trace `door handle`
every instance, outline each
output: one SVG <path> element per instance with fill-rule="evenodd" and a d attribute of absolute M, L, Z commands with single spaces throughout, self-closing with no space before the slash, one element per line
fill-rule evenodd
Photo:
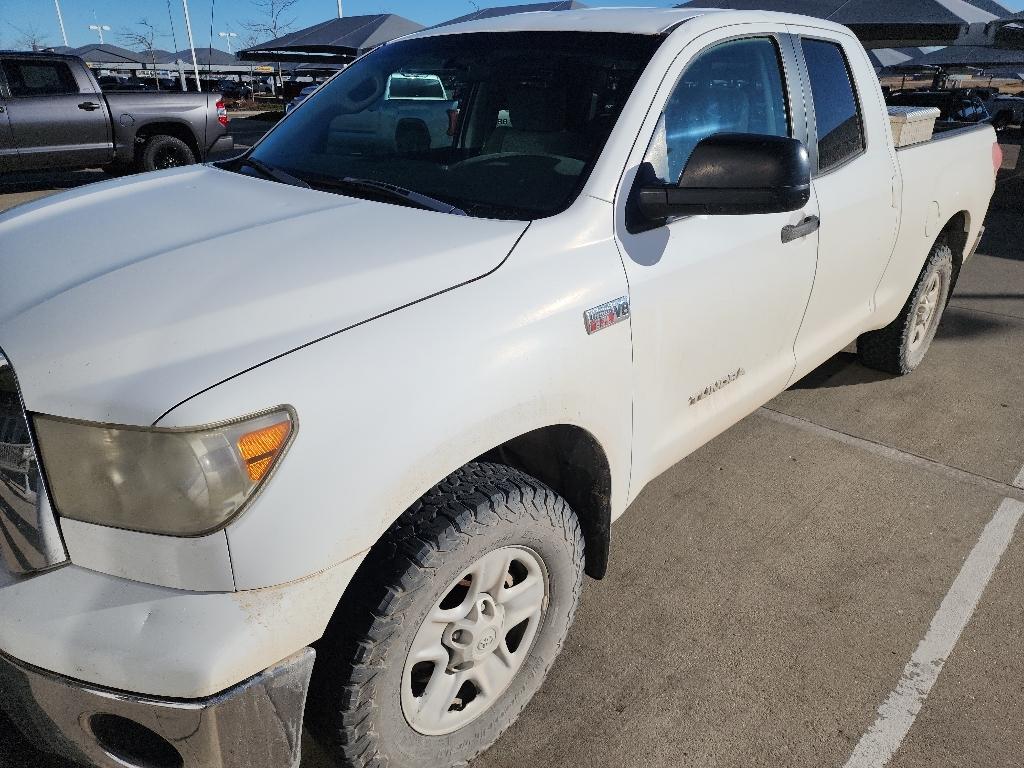
<path fill-rule="evenodd" d="M 781 233 L 781 239 L 784 244 L 800 239 L 817 231 L 820 227 L 820 219 L 816 216 L 808 216 L 798 224 L 783 226 Z"/>
<path fill-rule="evenodd" d="M 78 105 L 78 108 L 85 111 L 94 111 L 100 108 L 100 105 L 94 102 L 83 102 Z"/>

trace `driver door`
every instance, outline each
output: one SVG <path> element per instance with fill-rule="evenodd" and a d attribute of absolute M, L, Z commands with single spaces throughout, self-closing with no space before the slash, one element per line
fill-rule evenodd
<path fill-rule="evenodd" d="M 679 218 L 653 228 L 631 217 L 628 202 L 634 182 L 676 183 L 697 143 L 709 135 L 728 132 L 794 137 L 806 142 L 806 124 L 795 53 L 790 36 L 771 25 L 746 25 L 740 38 L 734 28 L 701 36 L 682 50 L 662 86 L 629 165 L 619 197 L 616 230 L 629 283 L 634 351 L 634 466 L 630 492 L 633 497 L 651 479 L 785 388 L 795 366 L 794 345 L 811 291 L 817 256 L 817 232 L 783 243 L 782 230 L 817 216 L 817 201 L 813 196 L 801 211 L 744 216 L 706 215 Z"/>

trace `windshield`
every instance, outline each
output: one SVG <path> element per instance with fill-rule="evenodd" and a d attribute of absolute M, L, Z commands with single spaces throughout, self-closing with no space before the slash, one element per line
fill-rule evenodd
<path fill-rule="evenodd" d="M 250 157 L 318 188 L 395 202 L 395 195 L 381 196 L 366 184 L 352 185 L 352 180 L 380 182 L 417 193 L 479 217 L 528 220 L 559 213 L 577 197 L 639 77 L 662 38 L 621 34 L 544 33 L 482 33 L 433 37 L 389 43 L 351 65 L 298 108 L 257 146 Z M 242 172 L 257 173 L 250 166 L 242 166 Z"/>

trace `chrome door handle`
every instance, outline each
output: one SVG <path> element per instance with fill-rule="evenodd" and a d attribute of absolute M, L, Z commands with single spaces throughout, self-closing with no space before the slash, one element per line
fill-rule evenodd
<path fill-rule="evenodd" d="M 94 102 L 84 102 L 80 104 L 79 103 L 78 108 L 85 111 L 94 111 L 100 108 L 100 105 Z"/>
<path fill-rule="evenodd" d="M 781 239 L 784 244 L 800 239 L 817 231 L 820 227 L 820 219 L 816 216 L 808 216 L 798 224 L 783 226 L 781 233 Z"/>

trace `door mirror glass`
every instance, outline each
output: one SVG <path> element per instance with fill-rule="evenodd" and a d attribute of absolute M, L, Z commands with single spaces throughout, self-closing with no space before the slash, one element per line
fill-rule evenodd
<path fill-rule="evenodd" d="M 636 200 L 642 216 L 650 223 L 663 222 L 672 217 L 692 215 L 738 215 L 788 212 L 798 210 L 807 204 L 810 196 L 811 173 L 809 155 L 803 143 L 792 138 L 751 134 L 723 133 L 705 138 L 697 144 L 677 185 L 659 184 L 639 187 Z"/>

